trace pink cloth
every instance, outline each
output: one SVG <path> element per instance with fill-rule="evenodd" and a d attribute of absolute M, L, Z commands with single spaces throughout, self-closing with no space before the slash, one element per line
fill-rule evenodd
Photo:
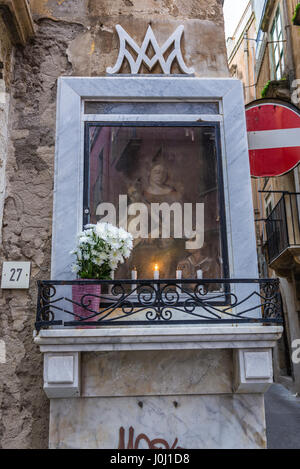
<path fill-rule="evenodd" d="M 89 318 L 85 320 L 88 322 L 95 321 L 99 320 L 99 316 L 89 317 L 91 316 L 100 310 L 100 305 L 101 285 L 94 284 L 90 285 L 86 284 L 84 285 L 76 284 L 72 284 L 72 297 L 73 301 L 79 304 L 73 304 L 73 312 L 79 317 L 74 316 L 74 320 L 81 320 L 81 318 Z M 80 328 L 94 328 L 87 326 L 77 326 Z M 83 304 L 87 309 L 85 309 L 78 305 Z"/>

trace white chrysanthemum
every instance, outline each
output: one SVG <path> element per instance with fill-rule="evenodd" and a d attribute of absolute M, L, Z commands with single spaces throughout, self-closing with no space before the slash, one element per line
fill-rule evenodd
<path fill-rule="evenodd" d="M 94 231 L 93 229 L 88 229 L 84 231 L 85 236 L 90 237 L 93 235 Z"/>
<path fill-rule="evenodd" d="M 109 254 L 105 252 L 101 252 L 97 254 L 97 257 L 102 260 L 105 261 L 107 261 L 109 257 Z"/>
<path fill-rule="evenodd" d="M 118 268 L 118 261 L 114 260 L 111 260 L 110 262 L 110 266 L 111 270 L 114 270 L 112 271 L 116 270 L 117 266 Z"/>
<path fill-rule="evenodd" d="M 95 227 L 94 231 L 97 236 L 102 239 L 106 240 L 107 238 L 107 232 L 106 225 L 103 223 L 98 223 Z"/>
<path fill-rule="evenodd" d="M 128 238 L 125 243 L 126 248 L 130 250 L 131 251 L 133 247 L 133 237 L 129 238 Z"/>
<path fill-rule="evenodd" d="M 113 250 L 117 250 L 122 248 L 122 242 L 116 239 L 112 239 L 111 241 L 110 239 L 110 245 Z"/>
<path fill-rule="evenodd" d="M 124 240 L 124 241 L 128 238 L 128 234 L 130 234 L 123 229 L 124 228 L 119 228 L 119 239 Z"/>
<path fill-rule="evenodd" d="M 107 232 L 109 237 L 112 238 L 118 238 L 119 234 L 119 229 L 110 224 L 107 224 Z"/>
<path fill-rule="evenodd" d="M 102 259 L 98 257 L 99 258 L 95 258 L 95 263 L 99 266 L 103 265 L 105 261 Z"/>
<path fill-rule="evenodd" d="M 78 273 L 80 269 L 78 265 L 74 264 L 73 264 L 71 268 L 72 272 L 74 273 Z"/>
<path fill-rule="evenodd" d="M 122 228 L 118 229 L 118 228 L 108 223 L 102 223 L 100 222 L 95 225 L 89 224 L 85 226 L 85 231 L 80 232 L 77 237 L 77 250 L 74 250 L 70 253 L 77 256 L 77 263 L 73 269 L 80 274 L 83 261 L 88 265 L 101 266 L 105 263 L 113 272 L 117 268 L 119 263 L 124 263 L 124 258 L 128 258 L 133 247 L 133 238 L 131 234 L 127 232 Z"/>
<path fill-rule="evenodd" d="M 122 250 L 123 255 L 126 259 L 130 257 L 131 251 L 131 250 L 126 247 L 125 246 Z"/>
<path fill-rule="evenodd" d="M 83 236 L 79 238 L 79 242 L 80 246 L 82 244 L 88 244 L 90 240 L 89 239 L 87 236 Z"/>
<path fill-rule="evenodd" d="M 119 250 L 112 250 L 109 257 L 111 261 L 112 260 L 115 260 L 119 262 L 121 262 L 123 259 L 123 257 Z"/>
<path fill-rule="evenodd" d="M 80 262 L 82 259 L 82 254 L 80 249 L 79 249 L 76 254 L 77 254 L 77 257 Z"/>

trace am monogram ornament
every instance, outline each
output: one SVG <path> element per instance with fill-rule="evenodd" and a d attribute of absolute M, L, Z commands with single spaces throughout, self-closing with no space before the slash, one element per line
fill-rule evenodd
<path fill-rule="evenodd" d="M 159 45 L 150 25 L 149 26 L 141 47 L 140 48 L 131 37 L 119 24 L 115 26 L 119 36 L 120 44 L 119 54 L 116 63 L 113 67 L 108 67 L 106 71 L 109 74 L 115 74 L 119 73 L 125 58 L 126 58 L 130 66 L 131 74 L 139 74 L 142 64 L 143 64 L 151 71 L 156 64 L 159 63 L 164 74 L 169 75 L 171 74 L 171 68 L 173 63 L 176 59 L 182 73 L 190 75 L 194 73 L 194 69 L 187 67 L 182 56 L 181 45 L 181 40 L 184 30 L 184 26 L 180 25 L 161 47 Z M 151 59 L 147 54 L 147 50 L 151 44 L 155 53 Z M 127 44 L 138 55 L 135 61 L 131 53 L 127 48 Z M 165 60 L 164 55 L 172 45 L 174 43 L 174 48 Z"/>

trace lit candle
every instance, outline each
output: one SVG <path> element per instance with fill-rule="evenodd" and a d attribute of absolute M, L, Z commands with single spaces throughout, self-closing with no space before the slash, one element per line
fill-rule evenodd
<path fill-rule="evenodd" d="M 154 280 L 159 280 L 159 268 L 158 264 L 155 264 L 154 269 Z"/>
<path fill-rule="evenodd" d="M 176 270 L 176 278 L 177 280 L 181 280 L 182 278 L 182 270 Z M 178 287 L 177 285 L 176 290 L 177 294 L 180 294 L 181 292 L 181 284 L 178 284 Z"/>
<path fill-rule="evenodd" d="M 176 278 L 177 280 L 181 280 L 182 278 L 182 270 L 176 270 Z"/>
<path fill-rule="evenodd" d="M 133 280 L 137 280 L 137 270 L 135 266 L 134 268 L 131 272 L 131 279 Z"/>
<path fill-rule="evenodd" d="M 197 279 L 203 279 L 203 272 L 200 268 L 200 270 L 197 270 Z"/>
<path fill-rule="evenodd" d="M 131 272 L 131 279 L 133 280 L 137 280 L 137 270 L 135 266 L 134 268 Z M 136 284 L 132 284 L 131 287 L 132 291 L 134 291 L 135 290 L 137 286 Z"/>

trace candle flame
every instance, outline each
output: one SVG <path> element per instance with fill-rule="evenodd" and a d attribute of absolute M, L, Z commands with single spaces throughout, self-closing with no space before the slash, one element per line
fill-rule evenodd
<path fill-rule="evenodd" d="M 158 264 L 155 264 L 154 269 L 155 271 L 159 271 L 159 267 Z"/>

